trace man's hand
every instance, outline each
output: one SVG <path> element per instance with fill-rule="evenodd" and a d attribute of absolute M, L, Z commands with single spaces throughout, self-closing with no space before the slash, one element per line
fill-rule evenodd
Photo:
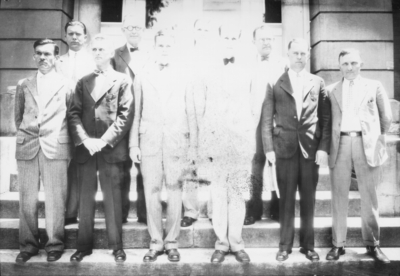
<path fill-rule="evenodd" d="M 88 149 L 89 152 L 92 156 L 97 152 L 101 151 L 103 147 L 104 147 L 108 144 L 101 139 L 89 138 L 83 141 L 84 146 Z"/>
<path fill-rule="evenodd" d="M 275 153 L 273 150 L 272 152 L 268 152 L 266 153 L 266 157 L 269 163 L 270 162 L 272 164 L 274 164 L 276 162 L 276 158 Z"/>
<path fill-rule="evenodd" d="M 136 163 L 141 163 L 141 151 L 139 147 L 131 147 L 130 150 L 130 156 L 133 162 Z"/>
<path fill-rule="evenodd" d="M 316 158 L 315 163 L 318 165 L 323 166 L 321 167 L 326 167 L 328 164 L 328 156 L 326 152 L 321 150 L 318 150 L 316 153 Z"/>

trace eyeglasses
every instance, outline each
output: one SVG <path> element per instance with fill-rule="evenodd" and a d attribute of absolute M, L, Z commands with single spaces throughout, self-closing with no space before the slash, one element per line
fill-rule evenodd
<path fill-rule="evenodd" d="M 138 26 L 129 26 L 122 28 L 129 31 L 134 31 L 132 30 L 138 31 L 142 30 L 142 28 Z"/>
<path fill-rule="evenodd" d="M 274 38 L 258 38 L 257 40 L 261 41 L 262 42 L 270 42 L 274 40 Z"/>

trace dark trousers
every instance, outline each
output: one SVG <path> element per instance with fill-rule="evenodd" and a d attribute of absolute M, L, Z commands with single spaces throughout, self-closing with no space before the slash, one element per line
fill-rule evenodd
<path fill-rule="evenodd" d="M 78 166 L 74 159 L 72 159 L 69 164 L 68 169 L 68 181 L 67 200 L 65 218 L 77 218 L 78 214 L 79 206 L 79 191 L 78 170 L 77 166 Z"/>
<path fill-rule="evenodd" d="M 292 157 L 287 159 L 277 158 L 276 164 L 277 172 L 277 179 L 280 196 L 279 204 L 280 214 L 280 250 L 291 250 L 293 246 L 293 242 L 295 230 L 294 224 L 295 212 L 296 191 L 298 187 L 300 198 L 300 247 L 311 250 L 314 250 L 314 212 L 316 188 L 318 181 L 318 170 L 319 166 L 316 164 L 314 159 L 310 160 L 306 160 L 301 152 L 300 147 Z"/>
<path fill-rule="evenodd" d="M 97 170 L 99 173 L 100 184 L 103 195 L 103 201 L 105 217 L 109 248 L 115 250 L 122 249 L 122 216 L 121 193 L 121 189 L 124 179 L 124 162 L 114 163 L 107 163 L 101 154 L 97 153 L 82 164 L 78 164 L 79 182 L 80 187 L 79 224 L 77 247 L 77 251 L 84 251 L 93 249 L 93 237 L 95 209 L 95 197 L 97 190 Z"/>
<path fill-rule="evenodd" d="M 123 185 L 121 192 L 122 198 L 122 208 L 123 220 L 127 219 L 129 215 L 130 205 L 130 199 L 129 197 L 131 181 L 131 175 L 130 173 L 133 163 L 130 159 L 124 163 L 124 171 L 125 175 Z M 136 179 L 137 201 L 137 216 L 139 220 L 146 220 L 147 215 L 145 199 L 143 181 L 143 177 L 142 177 L 139 164 L 134 163 L 138 172 Z"/>

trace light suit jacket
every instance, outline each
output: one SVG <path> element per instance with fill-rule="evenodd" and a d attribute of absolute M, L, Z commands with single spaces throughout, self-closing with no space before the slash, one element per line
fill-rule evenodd
<path fill-rule="evenodd" d="M 306 159 L 310 160 L 315 159 L 316 150 L 322 150 L 329 153 L 329 149 L 331 133 L 331 120 L 330 103 L 325 89 L 324 82 L 320 77 L 307 73 L 305 77 L 303 92 L 303 103 L 300 121 L 297 117 L 296 104 L 288 72 L 285 72 L 277 81 L 274 86 L 268 85 L 266 98 L 263 105 L 262 119 L 262 132 L 263 144 L 265 152 L 275 151 L 277 158 L 290 158 L 294 155 L 300 144 L 307 154 Z M 274 128 L 273 123 L 274 118 L 276 124 Z"/>
<path fill-rule="evenodd" d="M 389 130 L 392 118 L 390 103 L 382 84 L 378 81 L 361 78 L 360 83 L 364 90 L 364 96 L 359 99 L 359 116 L 361 123 L 363 145 L 368 164 L 373 167 L 380 166 L 388 158 L 386 150 L 385 140 L 382 134 L 386 134 Z M 342 118 L 342 86 L 343 80 L 342 80 L 327 87 L 327 91 L 331 102 L 332 114 L 332 137 L 330 147 L 329 165 L 332 169 L 335 166 L 338 153 L 340 138 L 340 133 Z"/>
<path fill-rule="evenodd" d="M 130 134 L 130 147 L 139 147 L 143 156 L 148 156 L 155 155 L 161 151 L 168 156 L 183 156 L 187 154 L 189 146 L 194 150 L 197 146 L 197 130 L 196 117 L 192 93 L 187 87 L 183 71 L 176 67 L 178 65 L 169 65 L 168 72 L 160 72 L 156 63 L 145 72 L 135 78 L 134 86 L 135 96 L 135 116 L 133 125 Z M 160 73 L 169 74 L 164 78 L 160 79 Z"/>
<path fill-rule="evenodd" d="M 113 163 L 125 161 L 129 158 L 128 145 L 128 133 L 133 120 L 134 110 L 132 84 L 129 77 L 110 68 L 106 75 L 106 79 L 101 90 L 100 96 L 94 101 L 92 93 L 95 89 L 95 81 L 96 75 L 92 73 L 80 79 L 76 87 L 71 108 L 68 114 L 68 121 L 70 132 L 75 144 L 76 148 L 75 158 L 77 163 L 85 163 L 90 157 L 90 153 L 82 143 L 87 138 L 102 138 L 107 144 L 100 153 L 108 163 Z"/>
<path fill-rule="evenodd" d="M 37 73 L 35 75 L 23 80 L 18 83 L 15 100 L 15 121 L 17 132 L 16 160 L 29 160 L 33 159 L 41 148 L 46 157 L 50 159 L 71 159 L 72 145 L 68 132 L 67 117 L 67 111 L 70 105 L 73 91 L 72 84 L 60 75 L 56 74 L 58 80 L 53 88 L 43 111 L 42 121 L 38 122 L 39 109 L 37 99 L 38 95 L 37 86 Z"/>

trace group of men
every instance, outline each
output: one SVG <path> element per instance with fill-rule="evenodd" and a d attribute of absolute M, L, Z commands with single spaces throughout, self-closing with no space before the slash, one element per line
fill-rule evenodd
<path fill-rule="evenodd" d="M 314 249 L 314 209 L 319 166 L 329 165 L 332 185 L 333 247 L 325 258 L 337 261 L 345 252 L 348 196 L 352 166 L 356 171 L 361 198 L 363 239 L 369 254 L 381 262 L 390 262 L 379 248 L 379 214 L 376 190 L 379 180 L 379 166 L 386 160 L 385 137 L 391 122 L 391 113 L 388 98 L 380 82 L 360 77 L 361 55 L 356 49 L 343 49 L 339 55 L 339 66 L 343 79 L 327 88 L 320 77 L 307 73 L 305 68 L 311 52 L 305 39 L 295 38 L 288 45 L 288 67 L 284 65 L 271 54 L 274 37 L 268 27 L 260 26 L 253 31 L 253 42 L 257 51 L 252 61 L 244 65 L 235 60 L 241 32 L 229 25 L 219 26 L 219 52 L 206 47 L 210 23 L 201 19 L 195 22 L 195 41 L 186 66 L 174 58 L 175 39 L 172 30 L 158 31 L 154 39 L 154 50 L 151 55 L 139 48 L 144 27 L 129 15 L 123 22 L 122 30 L 127 40 L 127 44 L 114 50 L 111 39 L 100 34 L 91 39 L 88 53 L 85 48 L 87 33 L 85 25 L 78 21 L 68 22 L 65 28 L 69 52 L 59 58 L 59 48 L 52 40 L 42 39 L 34 42 L 34 59 L 38 68 L 38 73 L 18 83 L 15 104 L 15 120 L 18 132 L 16 154 L 19 175 L 20 197 L 20 253 L 15 261 L 25 262 L 38 253 L 40 246 L 37 207 L 39 184 L 42 179 L 46 197 L 46 230 L 49 238 L 45 245 L 48 261 L 56 261 L 62 256 L 64 247 L 64 225 L 79 222 L 77 250 L 70 258 L 72 262 L 79 262 L 92 253 L 96 192 L 99 179 L 102 192 L 108 243 L 116 262 L 126 261 L 122 238 L 122 224 L 128 222 L 131 171 L 135 171 L 138 195 L 137 220 L 147 225 L 151 240 L 150 249 L 143 258 L 143 262 L 152 262 L 165 252 L 171 262 L 179 261 L 178 240 L 180 228 L 189 226 L 197 220 L 199 213 L 195 187 L 188 187 L 194 178 L 199 182 L 210 183 L 209 216 L 217 238 L 211 262 L 222 263 L 229 252 L 240 262 L 250 262 L 242 237 L 242 226 L 252 224 L 262 217 L 262 178 L 264 166 L 275 164 L 279 195 L 272 191 L 271 218 L 280 222 L 280 241 L 276 260 L 285 262 L 293 248 L 296 190 L 300 195 L 300 250 L 310 261 L 319 261 L 319 255 Z M 163 231 L 161 194 L 164 184 L 167 192 L 166 225 Z M 181 221 L 182 201 L 185 215 Z"/>

